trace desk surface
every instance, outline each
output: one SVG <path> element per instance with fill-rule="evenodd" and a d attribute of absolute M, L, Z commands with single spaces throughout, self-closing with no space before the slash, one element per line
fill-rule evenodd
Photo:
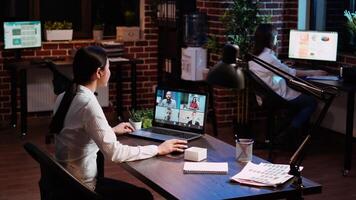
<path fill-rule="evenodd" d="M 243 168 L 243 164 L 235 161 L 235 148 L 232 146 L 210 136 L 207 135 L 202 138 L 190 142 L 188 146 L 195 146 L 208 148 L 208 157 L 207 161 L 220 162 L 229 162 L 229 171 L 227 175 L 203 174 L 183 174 L 183 162 L 184 164 L 183 154 L 175 156 L 171 155 L 164 156 L 160 156 L 145 160 L 123 163 L 123 167 L 135 176 L 165 197 L 169 199 L 228 199 L 232 198 L 245 199 L 259 199 L 263 197 L 265 199 L 274 199 L 290 197 L 295 195 L 295 190 L 290 185 L 291 181 L 277 188 L 264 188 L 244 186 L 237 183 L 230 182 L 229 179 Z M 128 136 L 120 136 L 119 139 L 121 143 L 132 145 L 145 145 L 155 143 L 151 141 L 135 138 Z M 302 179 L 305 186 L 304 190 L 304 194 L 321 193 L 321 185 L 304 178 Z M 268 162 L 254 155 L 253 159 L 253 163 Z"/>
<path fill-rule="evenodd" d="M 336 87 L 341 90 L 343 91 L 350 92 L 355 92 L 356 90 L 356 83 L 346 82 L 341 79 L 339 80 L 309 80 L 309 81 L 326 86 L 332 86 Z"/>

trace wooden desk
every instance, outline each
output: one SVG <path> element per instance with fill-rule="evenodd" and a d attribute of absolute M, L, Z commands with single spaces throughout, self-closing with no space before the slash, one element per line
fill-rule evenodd
<path fill-rule="evenodd" d="M 18 80 L 20 80 L 19 84 L 20 90 L 20 116 L 21 132 L 21 136 L 25 136 L 27 132 L 27 70 L 37 68 L 46 68 L 48 67 L 46 62 L 36 62 L 36 63 L 29 61 L 5 61 L 4 64 L 10 71 L 11 75 L 11 125 L 16 128 L 17 122 L 17 94 Z M 119 66 L 130 64 L 131 68 L 131 100 L 132 98 L 131 107 L 135 109 L 137 105 L 136 100 L 136 65 L 144 62 L 142 60 L 132 59 L 127 59 L 125 60 L 119 60 L 110 62 L 113 67 L 111 69 L 115 70 L 116 74 L 114 80 L 116 83 L 116 100 L 117 104 L 116 108 L 116 112 L 118 116 L 122 117 L 123 110 L 122 101 L 122 68 Z M 71 58 L 66 60 L 58 61 L 52 61 L 58 68 L 65 67 L 72 67 L 72 62 Z"/>
<path fill-rule="evenodd" d="M 296 196 L 296 190 L 289 185 L 291 181 L 277 188 L 263 188 L 244 186 L 237 183 L 230 182 L 229 179 L 243 168 L 243 165 L 235 161 L 235 148 L 232 146 L 210 136 L 206 134 L 203 138 L 189 142 L 189 146 L 196 146 L 208 149 L 208 157 L 207 161 L 222 162 L 229 162 L 229 171 L 227 175 L 195 174 L 183 174 L 183 154 L 176 156 L 166 155 L 168 156 L 160 156 L 149 159 L 138 161 L 123 163 L 122 166 L 136 177 L 152 188 L 163 196 L 168 199 L 249 199 L 268 199 L 291 198 Z M 305 186 L 304 191 L 305 195 L 310 194 L 321 193 L 322 186 L 303 177 L 303 182 Z M 145 145 L 155 143 L 151 141 L 135 138 L 128 136 L 120 136 L 119 139 L 121 143 L 132 145 Z M 268 162 L 254 155 L 253 159 L 253 163 Z"/>
<path fill-rule="evenodd" d="M 354 120 L 354 106 L 355 100 L 356 84 L 354 83 L 344 83 L 341 79 L 340 81 L 320 80 L 313 80 L 314 83 L 321 84 L 325 86 L 334 86 L 343 91 L 347 93 L 346 124 L 345 123 L 346 129 L 345 139 L 344 160 L 344 164 L 343 175 L 347 175 L 351 169 L 352 151 L 353 134 Z"/>

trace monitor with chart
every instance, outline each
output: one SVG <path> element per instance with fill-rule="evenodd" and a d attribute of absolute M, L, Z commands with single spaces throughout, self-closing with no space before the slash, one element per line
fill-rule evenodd
<path fill-rule="evenodd" d="M 4 48 L 7 49 L 17 49 L 30 48 L 41 47 L 41 22 L 39 21 L 14 21 L 12 22 L 5 22 L 3 23 L 4 31 Z"/>
<path fill-rule="evenodd" d="M 337 55 L 338 32 L 309 31 L 291 30 L 290 29 L 289 46 L 289 52 L 288 54 L 289 58 L 326 61 L 336 61 Z"/>

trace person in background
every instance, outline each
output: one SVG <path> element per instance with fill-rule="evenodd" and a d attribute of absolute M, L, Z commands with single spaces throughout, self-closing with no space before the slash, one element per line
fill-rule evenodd
<path fill-rule="evenodd" d="M 73 65 L 73 74 L 74 78 L 72 86 L 58 97 L 55 104 L 54 113 L 55 113 L 50 126 L 51 131 L 55 134 L 55 159 L 74 176 L 84 183 L 89 188 L 100 194 L 106 199 L 153 199 L 152 195 L 148 190 L 117 180 L 101 177 L 97 177 L 97 167 L 96 158 L 99 150 L 103 153 L 106 159 L 116 163 L 144 159 L 159 155 L 164 155 L 176 151 L 182 152 L 187 146 L 187 142 L 182 140 L 168 140 L 159 145 L 135 146 L 124 145 L 117 141 L 117 135 L 128 133 L 135 130 L 129 123 L 123 122 L 111 128 L 98 101 L 94 94 L 98 87 L 106 86 L 110 76 L 109 62 L 105 52 L 102 48 L 95 46 L 88 46 L 78 50 L 74 58 Z"/>
<path fill-rule="evenodd" d="M 249 61 L 249 69 L 267 84 L 272 90 L 290 103 L 295 111 L 295 115 L 292 118 L 290 126 L 278 136 L 275 141 L 276 143 L 285 144 L 288 138 L 293 138 L 296 140 L 291 142 L 297 145 L 300 130 L 308 124 L 311 116 L 316 109 L 317 105 L 316 99 L 311 96 L 299 92 L 287 86 L 286 80 L 263 67 L 253 61 Z M 282 63 L 276 56 L 274 50 L 277 45 L 277 32 L 272 24 L 260 24 L 255 31 L 253 54 L 268 63 L 294 76 L 300 77 L 314 75 L 326 75 L 326 72 L 321 70 L 302 70 L 294 69 Z"/>
<path fill-rule="evenodd" d="M 165 97 L 167 98 L 165 98 L 160 102 L 159 106 L 167 107 L 172 108 L 176 108 L 176 102 L 173 98 L 172 100 L 172 93 L 171 91 L 167 91 Z"/>

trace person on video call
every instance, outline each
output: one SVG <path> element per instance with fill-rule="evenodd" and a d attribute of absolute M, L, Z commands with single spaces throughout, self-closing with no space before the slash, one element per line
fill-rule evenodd
<path fill-rule="evenodd" d="M 199 110 L 199 102 L 197 100 L 198 97 L 195 95 L 191 101 L 189 105 L 189 109 L 195 110 Z"/>
<path fill-rule="evenodd" d="M 172 100 L 172 93 L 171 91 L 167 91 L 164 99 L 160 102 L 159 106 L 167 107 L 172 108 L 176 108 L 176 102 L 173 98 Z"/>
<path fill-rule="evenodd" d="M 295 140 L 290 142 L 296 144 L 299 134 L 301 128 L 308 124 L 310 118 L 317 106 L 317 102 L 315 98 L 306 94 L 303 94 L 287 86 L 285 79 L 275 74 L 267 69 L 252 61 L 249 61 L 249 69 L 267 84 L 272 90 L 290 103 L 295 111 L 295 115 L 292 118 L 291 125 L 276 138 L 276 143 L 286 143 L 287 138 L 295 138 Z M 326 75 L 326 72 L 321 70 L 299 70 L 291 68 L 283 63 L 277 58 L 273 49 L 275 49 L 277 44 L 277 32 L 272 24 L 260 24 L 255 31 L 253 54 L 268 63 L 292 75 L 300 77 L 302 76 L 317 75 Z"/>
<path fill-rule="evenodd" d="M 193 125 L 198 126 L 200 125 L 198 121 L 196 119 L 196 111 L 193 111 L 191 115 L 191 120 L 189 120 L 187 124 L 189 125 Z"/>
<path fill-rule="evenodd" d="M 50 128 L 55 135 L 55 157 L 70 173 L 91 189 L 102 195 L 106 199 L 120 198 L 127 199 L 153 199 L 152 195 L 148 190 L 120 181 L 97 176 L 97 167 L 96 158 L 99 150 L 103 153 L 106 159 L 115 162 L 122 162 L 131 161 L 149 158 L 158 155 L 164 155 L 176 151 L 183 152 L 186 147 L 187 142 L 182 140 L 168 140 L 159 145 L 135 146 L 124 145 L 117 141 L 117 135 L 128 133 L 135 129 L 128 123 L 124 122 L 112 127 L 110 126 L 99 103 L 94 93 L 98 87 L 107 85 L 110 75 L 109 62 L 106 53 L 102 48 L 95 46 L 89 46 L 79 49 L 75 55 L 73 63 L 73 72 L 74 80 L 72 86 L 66 91 L 58 96 L 55 104 L 54 113 Z"/>

